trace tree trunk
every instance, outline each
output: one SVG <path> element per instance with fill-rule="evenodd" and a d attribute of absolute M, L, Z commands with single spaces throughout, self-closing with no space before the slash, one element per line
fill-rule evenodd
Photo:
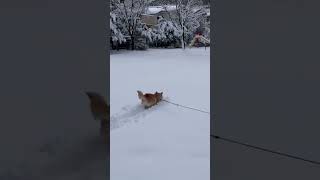
<path fill-rule="evenodd" d="M 184 24 L 183 21 L 182 23 L 180 19 L 180 25 L 182 29 L 182 38 L 181 39 L 182 43 L 181 41 L 182 45 L 182 49 L 185 49 L 185 33 Z"/>
<path fill-rule="evenodd" d="M 135 49 L 134 44 L 134 38 L 135 37 L 131 36 L 131 50 L 134 50 Z"/>
<path fill-rule="evenodd" d="M 120 42 L 118 40 L 116 46 L 117 51 L 119 51 L 119 46 Z"/>
<path fill-rule="evenodd" d="M 183 49 L 185 49 L 185 40 L 184 29 L 183 31 L 181 41 L 182 50 Z"/>

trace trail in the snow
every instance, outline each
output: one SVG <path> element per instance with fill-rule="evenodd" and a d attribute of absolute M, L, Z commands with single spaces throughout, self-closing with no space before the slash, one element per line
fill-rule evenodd
<path fill-rule="evenodd" d="M 111 131 L 122 127 L 131 122 L 137 123 L 142 119 L 148 114 L 159 109 L 160 108 L 166 105 L 165 103 L 161 102 L 156 105 L 147 109 L 144 108 L 143 105 L 140 104 L 132 106 L 129 105 L 122 108 L 120 112 L 116 113 L 116 114 L 111 116 L 110 121 L 110 129 Z"/>
<path fill-rule="evenodd" d="M 35 176 L 41 175 L 45 176 L 57 174 L 59 176 L 67 175 L 80 169 L 84 169 L 91 163 L 100 159 L 105 152 L 103 146 L 99 141 L 98 137 L 85 137 L 85 140 L 79 140 L 75 143 L 73 138 L 56 135 L 48 138 L 41 143 L 38 148 L 34 149 L 33 154 L 26 158 L 24 161 L 11 164 L 6 168 L 0 168 L 0 179 L 21 180 L 19 179 L 30 180 L 39 180 Z M 161 102 L 156 105 L 148 109 L 146 109 L 140 104 L 124 106 L 119 112 L 111 116 L 110 128 L 113 130 L 120 128 L 130 123 L 137 123 L 151 113 L 155 111 L 160 111 L 169 104 Z M 56 166 L 63 166 L 67 166 L 63 170 L 54 168 Z M 76 165 L 76 166 L 66 163 L 66 159 Z M 34 172 L 34 167 L 43 172 Z M 34 158 L 36 159 L 33 161 L 29 158 Z"/>

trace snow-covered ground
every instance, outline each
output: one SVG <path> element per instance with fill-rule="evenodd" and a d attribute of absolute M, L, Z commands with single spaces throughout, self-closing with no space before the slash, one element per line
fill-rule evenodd
<path fill-rule="evenodd" d="M 150 49 L 146 51 L 122 51 L 111 54 L 111 61 L 110 66 L 111 72 L 110 76 L 111 132 L 110 167 L 111 180 L 193 180 L 197 179 L 210 180 L 210 118 L 209 114 L 187 109 L 163 102 L 147 110 L 142 107 L 137 96 L 137 90 L 148 92 L 163 91 L 164 97 L 170 101 L 210 112 L 210 49 L 199 48 L 185 49 Z"/>

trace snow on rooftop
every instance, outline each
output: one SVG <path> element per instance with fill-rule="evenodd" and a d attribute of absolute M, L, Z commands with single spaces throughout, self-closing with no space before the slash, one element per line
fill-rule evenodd
<path fill-rule="evenodd" d="M 162 11 L 172 11 L 176 9 L 176 6 L 172 5 L 167 5 L 165 6 L 149 6 L 147 9 L 147 10 L 146 14 L 156 14 Z"/>
<path fill-rule="evenodd" d="M 171 11 L 176 10 L 176 6 L 174 5 L 169 5 L 165 6 L 165 7 L 167 11 Z"/>
<path fill-rule="evenodd" d="M 147 12 L 147 14 L 156 14 L 160 12 L 166 10 L 164 8 L 160 7 L 148 7 Z"/>
<path fill-rule="evenodd" d="M 176 10 L 176 6 L 174 5 L 167 5 L 163 6 L 150 6 L 148 7 L 145 15 L 153 15 L 163 11 L 172 11 Z M 205 8 L 205 9 L 207 16 L 210 16 L 210 8 Z M 199 6 L 198 8 L 194 8 L 193 10 L 194 12 L 199 10 L 200 8 Z"/>

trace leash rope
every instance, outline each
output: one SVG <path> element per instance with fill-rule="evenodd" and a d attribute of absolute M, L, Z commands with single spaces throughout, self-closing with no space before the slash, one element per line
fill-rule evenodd
<path fill-rule="evenodd" d="M 281 152 L 273 150 L 272 150 L 265 148 L 252 145 L 238 141 L 226 138 L 212 134 L 210 136 L 215 139 L 231 143 L 239 145 L 244 146 L 250 149 L 254 149 L 266 152 L 267 153 L 275 154 L 281 156 L 306 162 L 311 163 L 316 165 L 320 165 L 320 163 L 319 161 L 311 160 L 296 156 Z"/>
<path fill-rule="evenodd" d="M 242 142 L 227 138 L 212 134 L 210 136 L 215 139 L 243 146 L 249 149 L 253 149 L 280 156 L 286 157 L 288 158 L 297 160 L 302 161 L 316 165 L 320 165 L 320 163 L 319 161 L 307 159 L 302 157 L 296 156 L 278 151 L 269 149 L 266 148 L 253 145 Z M 185 108 L 197 111 L 204 113 L 210 114 L 210 112 L 195 108 L 186 106 L 166 100 L 161 100 L 171 104 L 176 105 L 176 106 Z M 217 115 L 213 114 L 213 118 L 215 118 L 215 116 Z"/>
<path fill-rule="evenodd" d="M 286 157 L 288 158 L 306 162 L 316 165 L 320 165 L 320 162 L 318 161 L 307 159 L 302 157 L 296 156 L 289 154 L 261 147 L 245 143 L 231 139 L 211 134 L 210 136 L 215 139 L 243 146 L 248 148 L 249 149 L 253 149 L 261 151 L 268 153 L 274 154 L 280 156 Z M 204 113 L 210 114 L 210 112 L 195 108 L 186 106 L 166 100 L 161 100 L 171 104 L 176 105 L 176 106 L 185 108 L 197 111 Z M 213 118 L 215 118 L 215 116 L 217 115 L 213 114 Z"/>
<path fill-rule="evenodd" d="M 195 108 L 190 107 L 175 103 L 171 102 L 167 100 L 161 100 L 171 104 L 176 105 L 176 106 L 185 108 L 197 111 L 204 113 L 210 114 L 210 112 L 202 110 Z"/>

